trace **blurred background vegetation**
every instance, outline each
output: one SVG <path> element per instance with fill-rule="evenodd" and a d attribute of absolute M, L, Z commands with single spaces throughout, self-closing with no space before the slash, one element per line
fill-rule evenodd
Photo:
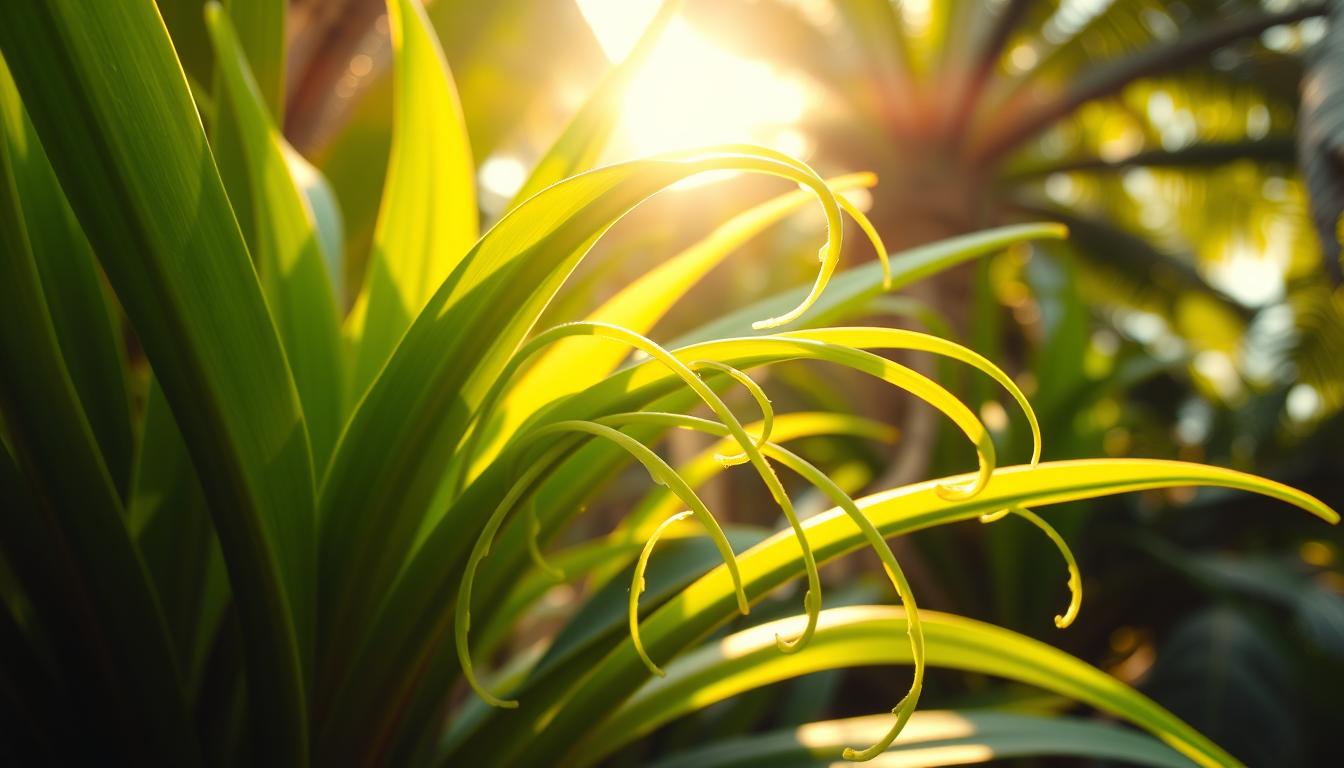
<path fill-rule="evenodd" d="M 758 142 L 802 157 L 825 175 L 873 170 L 880 184 L 858 194 L 892 251 L 1012 221 L 1054 219 L 1070 225 L 1069 241 L 1024 245 L 874 303 L 872 321 L 951 335 L 1009 369 L 1040 411 L 1048 459 L 1111 455 L 1192 459 L 1252 471 L 1298 486 L 1336 507 L 1344 504 L 1344 302 L 1337 223 L 1344 208 L 1344 3 L 1288 0 L 691 0 L 626 87 L 605 158 L 619 160 L 667 149 L 732 141 Z M 1049 542 L 1021 520 L 927 532 L 895 543 L 923 604 L 998 623 L 1060 646 L 1139 686 L 1234 754 L 1254 765 L 1344 765 L 1338 690 L 1344 683 L 1344 539 L 1303 516 L 1277 514 L 1270 501 L 1241 493 L 1152 492 L 1060 508 L 1050 517 L 1079 554 L 1088 598 L 1076 626 L 1058 633 L 1049 621 L 1067 596 L 1062 569 Z M 482 222 L 493 223 L 577 109 L 633 44 L 659 4 L 654 0 L 438 0 L 428 5 L 461 95 L 479 175 Z M 287 24 L 286 134 L 335 187 L 352 255 L 366 252 L 381 192 L 391 103 L 390 51 L 382 0 L 291 0 Z M 846 402 L 900 430 L 894 446 L 860 440 L 801 442 L 851 493 L 961 471 L 970 456 L 925 406 L 888 402 L 858 378 L 811 376 L 802 368 L 768 381 L 772 397 L 795 410 Z M 598 245 L 616 258 L 595 259 L 548 319 L 577 319 L 617 288 L 779 187 L 757 178 L 720 178 L 667 192 L 626 218 Z M 873 711 L 904 685 L 905 669 L 819 674 L 734 699 L 664 730 L 616 760 L 638 764 L 646 754 L 703 737 Z M 703 321 L 705 307 L 728 308 L 810 279 L 815 221 L 803 213 L 751 241 L 660 325 L 653 337 L 668 340 Z M 1026 426 L 988 385 L 909 357 L 978 408 L 1008 457 L 1027 455 Z M 1052 710 L 1064 703 L 981 679 L 946 673 L 934 675 L 924 700 L 929 708 L 993 703 Z M 211 83 L 211 57 L 195 2 L 160 2 L 192 82 Z M 780 526 L 754 482 L 723 476 L 707 492 L 737 525 Z M 522 649 L 555 629 L 575 596 L 566 587 L 551 594 L 514 641 Z M 643 491 L 634 471 L 608 489 L 609 508 L 573 539 L 605 530 Z M 870 562 L 842 562 L 854 602 L 882 596 Z M 347 257 L 345 292 L 353 297 L 364 265 Z M 704 447 L 688 438 L 669 449 L 683 461 Z"/>

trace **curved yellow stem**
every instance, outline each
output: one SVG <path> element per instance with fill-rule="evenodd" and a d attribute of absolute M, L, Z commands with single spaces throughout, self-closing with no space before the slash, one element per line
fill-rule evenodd
<path fill-rule="evenodd" d="M 1058 628 L 1063 629 L 1071 625 L 1080 611 L 1083 595 L 1081 573 L 1073 553 L 1067 543 L 1054 527 L 1038 515 L 1025 507 L 1017 506 L 985 514 L 980 517 L 981 523 L 990 523 L 1000 519 L 1011 513 L 1024 518 L 1046 534 L 1055 545 L 1065 561 L 1068 574 L 1068 587 L 1070 591 L 1070 601 L 1064 613 L 1056 616 L 1053 621 Z"/>
<path fill-rule="evenodd" d="M 755 442 L 758 449 L 769 440 L 774 425 L 774 413 L 771 401 L 757 382 L 739 369 L 717 361 L 695 361 L 689 364 L 694 369 L 709 368 L 723 372 L 747 389 L 757 404 L 762 414 L 761 431 Z M 750 458 L 746 452 L 739 452 L 734 454 L 724 454 L 716 453 L 714 457 L 722 466 L 728 467 L 747 462 Z"/>
<path fill-rule="evenodd" d="M 640 553 L 632 579 L 629 596 L 628 611 L 628 621 L 630 634 L 636 652 L 648 670 L 660 678 L 666 674 L 648 655 L 643 645 L 638 628 L 638 601 L 646 586 L 644 576 L 649 558 L 657 541 L 668 527 L 690 516 L 693 512 L 683 511 L 671 516 L 658 525 L 646 542 Z"/>

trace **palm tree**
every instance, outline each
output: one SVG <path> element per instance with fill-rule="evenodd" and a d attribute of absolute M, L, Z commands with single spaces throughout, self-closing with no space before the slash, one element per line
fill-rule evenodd
<path fill-rule="evenodd" d="M 1305 113 L 1302 148 L 1321 235 L 1319 246 L 1311 228 L 1306 191 L 1295 169 L 1298 93 L 1305 50 L 1329 34 L 1337 40 L 1341 25 L 1327 25 L 1330 2 L 1146 2 L 1138 0 L 891 3 L 886 0 L 839 0 L 830 4 L 702 0 L 689 5 L 696 22 L 724 44 L 802 71 L 825 87 L 831 102 L 811 116 L 821 162 L 872 167 L 883 181 L 875 193 L 875 218 L 894 245 L 906 246 L 1026 216 L 1049 216 L 1071 225 L 1070 245 L 1052 247 L 1081 262 L 1091 302 L 1140 308 L 1164 316 L 1194 352 L 1215 350 L 1248 374 L 1240 333 L 1259 311 L 1285 303 L 1296 309 L 1307 378 L 1333 405 L 1339 401 L 1323 339 L 1311 330 L 1338 327 L 1339 315 L 1319 277 L 1339 274 L 1334 223 L 1340 212 L 1338 136 L 1342 129 L 1316 114 L 1337 115 L 1338 85 L 1327 60 L 1339 52 L 1323 42 L 1313 81 L 1328 107 Z M 938 303 L 964 317 L 967 276 L 943 281 Z M 741 29 L 771 29 L 773 34 L 739 34 Z"/>

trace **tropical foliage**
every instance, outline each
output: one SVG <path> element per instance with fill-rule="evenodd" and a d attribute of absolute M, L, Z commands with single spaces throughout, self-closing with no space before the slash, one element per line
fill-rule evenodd
<path fill-rule="evenodd" d="M 808 165 L 766 146 L 729 143 L 601 165 L 623 87 L 681 6 L 668 2 L 630 54 L 588 97 L 499 214 L 481 221 L 472 122 L 429 16 L 416 0 L 387 1 L 392 57 L 384 180 L 366 233 L 344 221 L 338 193 L 286 140 L 286 6 L 264 0 L 195 3 L 49 1 L 6 7 L 0 27 L 0 299 L 0 436 L 3 754 L 17 763 L 589 765 L 619 758 L 691 714 L 783 681 L 805 682 L 843 666 L 910 666 L 910 680 L 885 693 L 891 713 L 811 723 L 664 755 L 668 764 L 736 765 L 871 759 L 891 750 L 929 763 L 973 755 L 1072 755 L 1162 765 L 1236 763 L 1222 747 L 1133 687 L 1067 653 L 1009 629 L 920 608 L 890 539 L 959 522 L 1022 518 L 1060 558 L 1055 573 L 1070 595 L 1054 624 L 1069 627 L 1082 605 L 1084 580 L 1066 537 L 1034 509 L 1132 492 L 1203 485 L 1260 495 L 1333 523 L 1339 516 L 1321 499 L 1265 477 L 1188 461 L 1118 458 L 1041 461 L 1052 433 L 1019 383 L 983 354 L 942 335 L 858 323 L 877 313 L 917 315 L 938 326 L 938 312 L 892 293 L 977 259 L 1068 235 L 1058 222 L 979 221 L 973 231 L 888 253 L 882 219 L 870 220 L 856 192 L 876 182 L 867 172 L 824 179 Z M 794 189 L 720 217 L 720 225 L 591 307 L 590 290 L 619 276 L 620 258 L 594 245 L 654 194 L 718 171 L 785 180 Z M 697 325 L 659 344 L 660 322 L 741 245 L 807 207 L 822 213 L 820 263 L 809 283 L 696 315 Z M 958 443 L 939 443 L 948 475 L 857 494 L 872 476 L 845 457 L 897 436 L 871 412 L 826 390 L 829 370 L 893 386 L 945 417 Z M 927 671 L 937 667 L 1006 679 L 1097 710 L 1133 727 L 1008 706 L 950 711 L 920 709 Z M 784 522 L 779 531 L 742 523 L 703 488 L 737 465 Z M 638 464 L 655 485 L 610 531 L 583 539 L 580 517 Z M 870 549 L 890 587 L 822 583 L 834 560 Z M 514 644 L 556 591 L 583 582 L 559 627 L 528 648 Z M 776 375 L 794 391 L 814 387 L 812 406 L 779 412 L 764 388 Z M 941 381 L 878 353 L 929 353 L 957 372 Z M 980 403 L 1002 399 L 1019 412 L 1014 431 L 987 428 Z M 950 381 L 967 370 L 1003 397 L 959 397 Z M 985 145 L 993 158 L 1044 118 L 1023 118 Z M 846 231 L 877 256 L 852 268 L 841 263 Z M 684 433 L 708 435 L 703 454 L 677 455 Z M 1037 393 L 1053 397 L 1042 368 Z"/>

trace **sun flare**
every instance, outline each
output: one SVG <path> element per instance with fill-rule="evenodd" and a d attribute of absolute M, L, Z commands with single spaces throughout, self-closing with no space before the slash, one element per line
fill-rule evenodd
<path fill-rule="evenodd" d="M 699 33 L 681 17 L 671 21 L 652 53 L 633 80 L 624 100 L 612 152 L 622 158 L 706 145 L 743 142 L 760 144 L 797 156 L 805 156 L 809 150 L 808 141 L 797 125 L 812 99 L 806 83 L 767 64 L 734 54 Z M 658 8 L 659 0 L 577 0 L 579 7 L 607 57 L 617 63 L 627 55 Z"/>

